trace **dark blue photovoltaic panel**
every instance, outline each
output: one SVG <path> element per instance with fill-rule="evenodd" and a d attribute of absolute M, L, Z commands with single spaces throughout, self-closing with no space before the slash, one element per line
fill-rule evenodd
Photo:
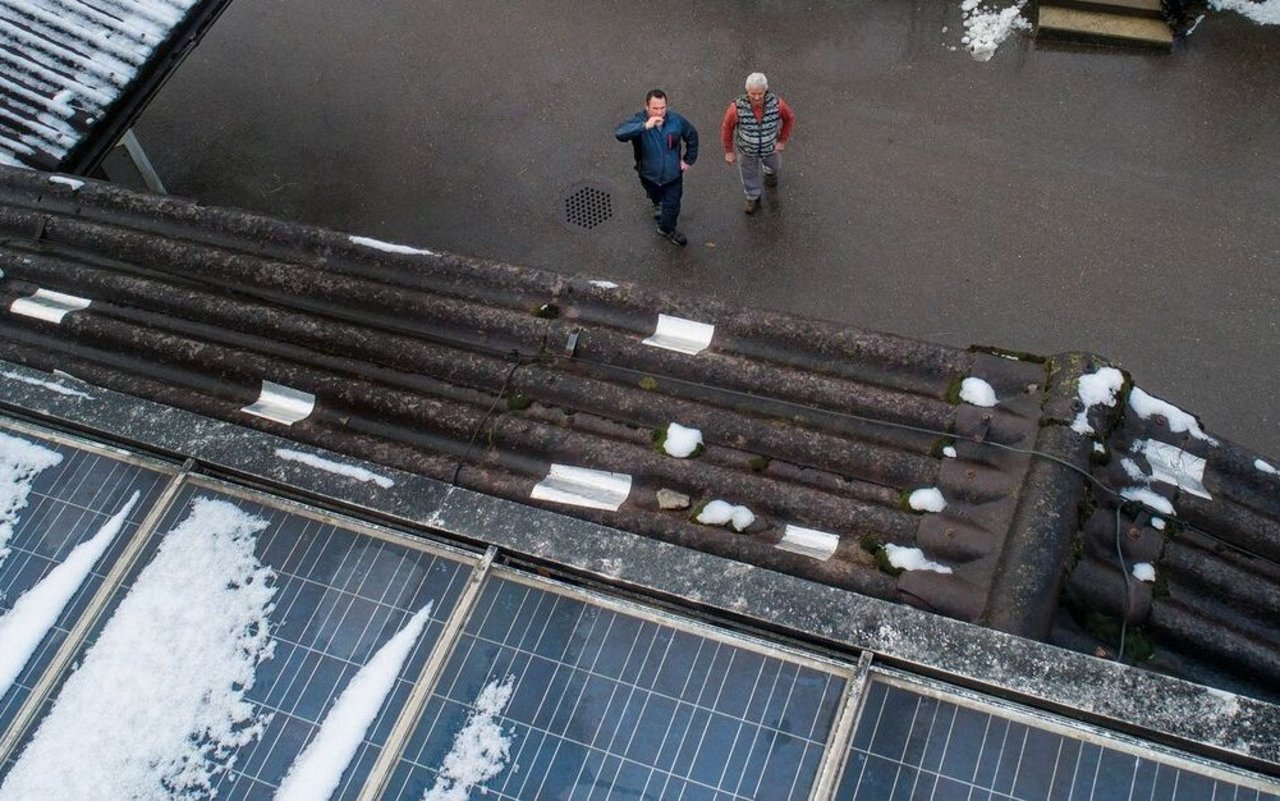
<path fill-rule="evenodd" d="M 496 577 L 489 579 L 393 774 L 384 799 L 419 798 L 434 784 L 439 769 L 484 685 L 514 676 L 514 694 L 498 722 L 511 738 L 511 757 L 503 770 L 470 797 L 490 799 L 650 799 L 654 801 L 807 798 L 847 680 L 843 677 L 512 580 Z"/>
<path fill-rule="evenodd" d="M 913 798 L 934 801 L 1006 801 L 1070 801 L 1074 799 L 1139 799 L 1143 801 L 1203 801 L 1226 798 L 1235 801 L 1280 801 L 1279 796 L 1197 773 L 1191 765 L 1177 767 L 1024 724 L 998 715 L 943 701 L 875 680 L 869 686 L 836 799 L 840 801 L 906 801 Z"/>
<path fill-rule="evenodd" d="M 191 484 L 179 491 L 156 531 L 168 533 L 188 517 L 193 499 L 210 498 L 226 501 L 269 522 L 259 534 L 255 554 L 276 572 L 275 608 L 271 614 L 275 644 L 274 656 L 259 667 L 248 699 L 273 716 L 263 735 L 235 754 L 235 768 L 222 774 L 214 785 L 218 800 L 271 799 L 295 759 L 315 735 L 329 707 L 363 665 L 426 604 L 434 603 L 429 621 L 404 666 L 391 693 L 346 772 L 333 799 L 353 799 L 359 794 L 372 766 L 466 582 L 473 566 L 465 560 L 386 541 L 338 524 Z M 106 619 L 158 548 L 162 537 L 152 537 L 134 570 L 107 609 Z"/>
<path fill-rule="evenodd" d="M 8 546 L 10 553 L 0 566 L 0 617 L 8 613 L 15 603 L 68 557 L 74 548 L 91 538 L 138 493 L 139 498 L 113 542 L 33 654 L 11 688 L 0 697 L 0 735 L 6 731 L 77 620 L 172 476 L 113 457 L 34 436 L 0 428 L 1 433 L 62 454 L 60 463 L 34 475 L 26 507 L 17 513 L 17 521 Z"/>

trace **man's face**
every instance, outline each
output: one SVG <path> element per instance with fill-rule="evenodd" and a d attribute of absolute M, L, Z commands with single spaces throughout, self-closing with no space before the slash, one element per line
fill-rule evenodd
<path fill-rule="evenodd" d="M 761 105 L 766 94 L 766 90 L 761 88 L 754 88 L 750 89 L 747 89 L 747 95 L 752 105 Z"/>
<path fill-rule="evenodd" d="M 653 97 L 649 99 L 646 105 L 646 111 L 650 117 L 654 117 L 665 118 L 667 111 L 667 102 L 666 98 Z"/>

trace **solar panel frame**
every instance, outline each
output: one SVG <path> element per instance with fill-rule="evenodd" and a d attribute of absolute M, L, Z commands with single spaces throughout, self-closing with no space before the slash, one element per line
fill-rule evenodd
<path fill-rule="evenodd" d="M 785 761 L 769 762 L 773 740 L 789 736 L 803 744 L 787 788 L 786 797 L 811 796 L 856 673 L 853 665 L 820 657 L 505 567 L 494 567 L 439 678 L 381 797 L 388 799 L 422 795 L 472 707 L 479 677 L 516 676 L 513 696 L 501 717 L 506 728 L 516 733 L 508 766 L 486 785 L 486 797 L 497 799 L 546 797 L 597 798 L 617 784 L 628 784 L 643 797 L 725 799 L 755 797 L 769 770 Z M 782 715 L 793 703 L 780 692 L 756 693 L 757 688 L 798 687 L 803 673 L 806 683 L 820 676 L 825 683 L 812 703 L 812 717 L 795 733 L 750 726 L 750 719 Z M 738 658 L 744 667 L 760 663 L 750 697 L 734 706 L 726 704 L 725 685 L 708 678 L 729 671 Z M 646 742 L 635 735 L 647 725 L 663 726 L 663 741 Z M 605 651 L 611 642 L 631 641 L 622 659 Z M 507 622 L 501 611 L 523 592 L 516 615 Z M 686 665 L 668 668 L 667 661 L 676 652 L 688 657 Z M 571 782 L 556 796 L 548 785 L 551 780 Z M 699 667 L 706 677 L 694 688 L 692 679 Z M 807 773 L 805 788 L 792 786 Z M 742 787 L 754 772 L 755 786 Z M 736 780 L 732 791 L 720 784 Z M 564 735 L 575 727 L 577 738 Z"/>
<path fill-rule="evenodd" d="M 156 550 L 165 535 L 187 516 L 191 501 L 200 496 L 228 501 L 269 521 L 269 526 L 259 533 L 255 553 L 277 573 L 273 636 L 276 641 L 275 657 L 259 666 L 248 700 L 273 716 L 262 736 L 238 752 L 237 764 L 217 777 L 212 788 L 224 800 L 271 798 L 291 764 L 315 734 L 336 697 L 360 668 L 429 599 L 436 605 L 381 710 L 370 727 L 333 798 L 355 799 L 422 665 L 432 651 L 458 593 L 478 561 L 477 555 L 296 502 L 205 477 L 186 477 L 124 580 L 116 587 L 99 620 L 76 653 L 83 658 Z M 343 629 L 342 620 L 357 604 L 372 600 L 364 595 L 313 581 L 311 573 L 319 566 L 356 577 L 362 569 L 358 563 L 346 566 L 347 557 L 357 549 L 372 545 L 375 564 L 381 553 L 404 553 L 425 561 L 424 575 L 446 572 L 448 584 L 438 592 L 426 578 L 416 584 L 387 580 L 382 591 L 409 586 L 408 594 L 387 603 L 376 634 L 371 634 L 372 613 L 358 632 Z M 336 534 L 349 539 L 351 548 L 339 557 L 328 546 Z M 56 690 L 44 700 L 39 717 L 23 738 L 26 742 L 56 698 Z M 295 608 L 310 612 L 304 620 L 288 617 Z M 301 521 L 301 531 L 290 531 L 290 522 Z"/>
<path fill-rule="evenodd" d="M 20 514 L 8 546 L 11 552 L 0 569 L 0 616 L 10 611 L 17 600 L 66 559 L 74 548 L 93 537 L 106 521 L 121 510 L 135 489 L 140 493 L 139 502 L 134 506 L 120 531 L 59 615 L 52 629 L 45 635 L 9 691 L 0 696 L 0 745 L 8 741 L 12 727 L 45 671 L 51 666 L 75 625 L 128 545 L 178 474 L 179 466 L 0 416 L 0 432 L 27 439 L 64 455 L 61 463 L 34 475 L 27 506 Z M 109 474 L 99 475 L 104 466 Z"/>
<path fill-rule="evenodd" d="M 1193 801 L 1225 797 L 1240 801 L 1280 801 L 1280 782 L 1153 742 L 886 667 L 875 666 L 860 706 L 856 731 L 845 752 L 834 801 L 878 801 L 901 798 L 936 801 L 1006 799 L 1033 801 L 1085 798 L 1120 798 L 1147 801 Z M 1053 765 L 1052 773 L 1022 770 L 1026 764 Z M 942 738 L 933 736 L 940 725 L 947 728 Z M 886 716 L 888 706 L 901 702 L 902 706 Z M 915 708 L 906 713 L 911 697 L 918 699 Z M 1012 749 L 1019 753 L 1016 759 L 1005 758 Z M 927 729 L 919 726 L 924 716 L 928 717 Z"/>

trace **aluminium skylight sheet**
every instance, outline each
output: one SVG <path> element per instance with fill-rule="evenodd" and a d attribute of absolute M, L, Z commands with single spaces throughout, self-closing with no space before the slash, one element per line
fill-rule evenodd
<path fill-rule="evenodd" d="M 1156 759 L 1091 732 L 1071 737 L 1069 727 L 1040 725 L 1033 719 L 1018 719 L 981 704 L 959 703 L 879 679 L 870 682 L 836 797 L 837 801 L 892 801 L 898 799 L 929 799 L 933 801 L 1071 801 L 1075 799 L 1129 799 L 1145 801 L 1202 801 L 1226 798 L 1235 801 L 1280 801 L 1265 779 L 1254 782 L 1191 761 Z"/>
<path fill-rule="evenodd" d="M 751 798 L 808 799 L 850 672 L 680 622 L 518 576 L 497 572 L 490 576 L 383 794 L 383 799 L 416 798 L 445 786 L 440 775 L 450 753 L 459 754 L 457 736 L 474 718 L 485 688 L 510 687 L 510 695 L 492 711 L 490 733 L 508 742 L 507 757 L 492 760 L 493 777 L 482 784 L 485 799 L 703 799 L 721 801 Z M 480 797 L 481 787 L 473 787 L 469 797 Z"/>
<path fill-rule="evenodd" d="M 38 587 L 49 588 L 45 580 L 77 548 L 99 534 L 111 518 L 124 509 L 137 494 L 120 527 L 100 557 L 94 560 L 75 590 L 33 650 L 23 649 L 29 656 L 6 691 L 0 686 L 0 736 L 6 731 L 73 626 L 103 582 L 106 575 L 171 478 L 169 474 L 131 461 L 122 455 L 85 449 L 61 440 L 39 436 L 28 431 L 0 428 L 0 453 L 10 444 L 23 443 L 52 453 L 61 459 L 24 479 L 11 473 L 0 478 L 6 485 L 0 492 L 6 498 L 11 490 L 25 493 L 25 507 L 13 511 L 7 556 L 0 560 L 0 630 L 7 619 L 12 625 L 14 605 Z M 7 637 L 0 637 L 0 654 L 17 659 L 18 638 L 12 630 Z"/>
<path fill-rule="evenodd" d="M 125 610 L 130 595 L 146 580 L 148 565 L 160 563 L 164 545 L 203 510 L 214 508 L 248 516 L 262 526 L 253 532 L 252 553 L 258 567 L 271 571 L 267 583 L 276 590 L 262 610 L 269 621 L 272 654 L 256 665 L 242 699 L 252 706 L 255 722 L 264 724 L 259 735 L 216 756 L 213 761 L 231 768 L 215 771 L 206 792 L 222 799 L 271 799 L 309 743 L 317 739 L 329 712 L 353 682 L 415 618 L 426 622 L 416 631 L 385 695 L 372 694 L 371 722 L 348 763 L 339 765 L 333 799 L 357 797 L 379 752 L 471 572 L 475 559 L 281 501 L 234 490 L 214 482 L 193 479 L 178 493 L 103 617 Z M 81 660 L 86 666 L 94 659 L 93 645 L 112 624 L 107 623 L 91 632 Z M 0 771 L 0 794 L 7 779 L 17 775 L 25 752 Z M 182 632 L 156 630 L 153 637 L 181 644 Z M 174 604 L 193 603 L 179 590 L 171 598 Z M 330 728 L 329 735 L 350 733 L 350 726 Z M 69 680 L 54 690 L 54 701 L 65 690 Z M 42 718 L 56 718 L 46 703 Z M 76 760 L 94 758 L 81 752 Z"/>

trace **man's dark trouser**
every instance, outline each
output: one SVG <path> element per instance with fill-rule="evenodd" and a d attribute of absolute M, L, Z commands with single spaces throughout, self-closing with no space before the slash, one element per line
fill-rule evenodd
<path fill-rule="evenodd" d="M 651 202 L 661 207 L 661 215 L 657 226 L 665 233 L 669 233 L 675 229 L 681 206 L 683 187 L 681 177 L 669 183 L 660 186 L 640 176 L 642 185 Z"/>

